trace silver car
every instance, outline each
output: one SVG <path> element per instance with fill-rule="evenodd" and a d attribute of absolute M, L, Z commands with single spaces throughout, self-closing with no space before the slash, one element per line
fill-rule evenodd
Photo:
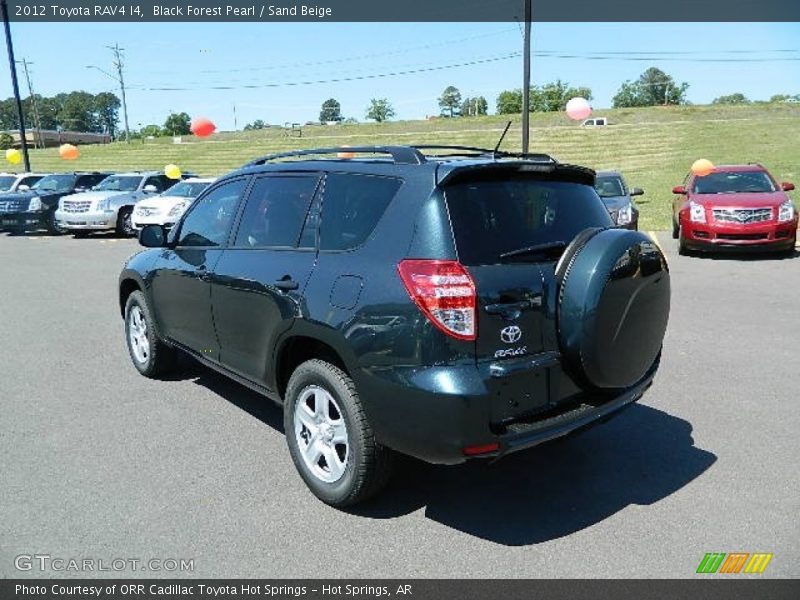
<path fill-rule="evenodd" d="M 131 221 L 131 217 L 134 206 L 138 201 L 148 196 L 160 193 L 174 184 L 175 180 L 169 178 L 162 172 L 130 172 L 110 175 L 90 191 L 66 196 L 61 199 L 55 217 L 58 226 L 78 237 L 94 231 L 116 230 L 118 234 L 131 236 L 136 234 Z"/>

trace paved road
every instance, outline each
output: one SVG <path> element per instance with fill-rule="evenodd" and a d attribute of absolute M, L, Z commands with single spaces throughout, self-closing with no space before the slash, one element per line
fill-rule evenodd
<path fill-rule="evenodd" d="M 316 501 L 296 475 L 283 440 L 280 410 L 243 388 L 190 363 L 172 381 L 156 382 L 140 377 L 128 362 L 115 295 L 116 276 L 124 259 L 138 248 L 132 240 L 10 237 L 0 233 L 0 516 L 0 576 L 40 575 L 13 569 L 15 555 L 41 553 L 64 558 L 194 558 L 195 577 L 241 576 L 278 577 L 689 577 L 706 551 L 774 552 L 765 576 L 800 576 L 800 403 L 798 399 L 800 356 L 800 254 L 792 259 L 735 260 L 678 257 L 668 235 L 657 236 L 669 255 L 673 281 L 673 307 L 660 374 L 644 401 L 611 422 L 572 439 L 509 458 L 493 466 L 433 467 L 407 459 L 383 499 L 355 513 L 341 513 Z"/>

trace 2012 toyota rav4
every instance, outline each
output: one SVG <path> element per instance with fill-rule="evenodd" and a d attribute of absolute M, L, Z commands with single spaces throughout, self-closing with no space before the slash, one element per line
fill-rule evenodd
<path fill-rule="evenodd" d="M 387 146 L 300 151 L 264 157 L 220 179 L 201 195 L 168 234 L 157 224 L 142 228 L 140 242 L 150 249 L 131 257 L 119 276 L 119 300 L 131 362 L 145 376 L 156 377 L 171 369 L 178 349 L 283 405 L 288 446 L 295 465 L 312 492 L 329 504 L 342 507 L 365 499 L 387 480 L 394 451 L 445 465 L 509 454 L 604 420 L 640 398 L 656 373 L 669 312 L 670 280 L 665 257 L 649 238 L 638 232 L 616 228 L 593 187 L 594 171 L 559 163 L 545 155 L 514 155 L 473 148 L 445 147 L 448 156 L 436 156 L 432 147 Z"/>

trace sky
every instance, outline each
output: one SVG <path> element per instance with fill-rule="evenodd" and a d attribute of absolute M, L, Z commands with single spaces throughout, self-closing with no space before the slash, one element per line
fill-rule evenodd
<path fill-rule="evenodd" d="M 170 111 L 184 111 L 193 116 L 207 116 L 225 131 L 258 119 L 271 124 L 317 120 L 322 102 L 332 96 L 341 102 L 343 116 L 364 120 L 370 98 L 387 97 L 396 110 L 396 119 L 417 119 L 438 113 L 437 98 L 446 86 L 455 85 L 464 96 L 485 96 L 493 113 L 498 92 L 522 87 L 522 33 L 519 23 L 326 23 L 11 23 L 17 60 L 29 60 L 35 93 L 45 95 L 74 90 L 119 92 L 117 83 L 88 64 L 113 72 L 111 46 L 117 42 L 124 50 L 130 128 L 153 123 L 162 124 Z M 648 67 L 657 66 L 680 82 L 689 82 L 688 100 L 696 104 L 707 104 L 720 95 L 740 92 L 752 99 L 766 99 L 777 93 L 800 94 L 800 23 L 533 23 L 532 33 L 532 84 L 542 84 L 556 79 L 592 88 L 594 109 L 608 108 L 621 82 L 635 78 Z M 0 95 L 12 96 L 9 72 L 0 65 Z M 19 71 L 23 96 L 28 95 L 23 73 Z"/>

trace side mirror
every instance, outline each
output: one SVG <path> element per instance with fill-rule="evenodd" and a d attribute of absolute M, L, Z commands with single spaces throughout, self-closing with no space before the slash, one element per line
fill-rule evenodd
<path fill-rule="evenodd" d="M 789 182 L 783 182 L 781 185 L 782 190 L 785 191 L 791 191 L 795 190 L 795 186 L 793 183 Z"/>
<path fill-rule="evenodd" d="M 640 188 L 636 187 L 635 187 L 631 189 L 630 194 L 631 197 L 644 195 L 644 190 Z"/>
<path fill-rule="evenodd" d="M 143 192 L 148 193 L 156 193 L 158 190 L 155 185 L 149 184 L 143 188 Z"/>
<path fill-rule="evenodd" d="M 26 192 L 30 190 L 30 186 L 29 186 L 26 184 L 21 184 L 17 187 L 17 191 L 24 192 Z"/>
<path fill-rule="evenodd" d="M 161 225 L 153 224 L 143 226 L 139 236 L 139 242 L 142 246 L 150 248 L 158 248 L 167 246 L 167 237 L 164 229 Z"/>
<path fill-rule="evenodd" d="M 686 188 L 683 186 L 677 186 L 673 187 L 672 192 L 674 194 L 682 195 L 686 194 Z"/>

